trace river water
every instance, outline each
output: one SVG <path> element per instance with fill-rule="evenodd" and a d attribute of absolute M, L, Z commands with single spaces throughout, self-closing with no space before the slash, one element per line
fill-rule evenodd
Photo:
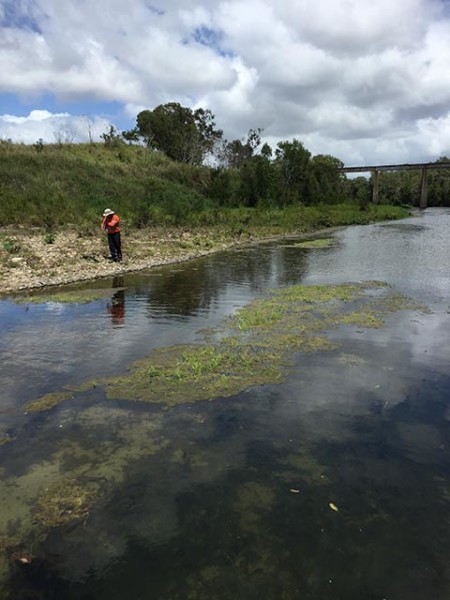
<path fill-rule="evenodd" d="M 334 231 L 335 244 L 328 248 L 302 249 L 289 240 L 254 245 L 171 266 L 80 286 L 76 289 L 104 288 L 104 298 L 77 304 L 0 301 L 0 434 L 11 442 L 1 445 L 0 540 L 10 538 L 3 576 L 3 597 L 18 599 L 174 599 L 447 600 L 450 596 L 450 407 L 450 209 L 428 209 L 408 219 Z M 217 325 L 269 289 L 299 284 L 333 284 L 382 280 L 403 294 L 429 306 L 429 311 L 409 310 L 391 316 L 382 328 L 343 327 L 330 333 L 340 350 L 297 355 L 293 371 L 279 384 L 250 387 L 231 397 L 174 406 L 107 400 L 101 386 L 42 413 L 26 413 L 24 404 L 38 397 L 99 376 L 107 377 L 123 373 L 132 362 L 148 355 L 156 348 L 198 342 L 206 329 Z M 35 533 L 35 498 L 65 477 L 97 486 L 96 502 L 81 518 Z"/>

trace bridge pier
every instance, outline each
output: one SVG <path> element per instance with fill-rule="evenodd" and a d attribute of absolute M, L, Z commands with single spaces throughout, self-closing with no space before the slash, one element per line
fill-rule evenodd
<path fill-rule="evenodd" d="M 379 170 L 375 169 L 372 172 L 373 187 L 372 192 L 372 202 L 375 206 L 376 205 L 378 204 L 379 182 Z"/>
<path fill-rule="evenodd" d="M 427 206 L 427 197 L 428 187 L 427 172 L 427 168 L 423 166 L 422 170 L 421 185 L 421 191 L 419 208 L 424 210 Z"/>
<path fill-rule="evenodd" d="M 408 170 L 417 171 L 421 171 L 421 190 L 419 202 L 420 209 L 425 209 L 428 205 L 428 182 L 427 177 L 429 169 L 442 169 L 450 171 L 450 161 L 446 160 L 440 160 L 435 162 L 423 163 L 396 164 L 376 165 L 349 167 L 341 167 L 336 170 L 340 173 L 370 173 L 372 178 L 373 187 L 372 192 L 372 200 L 373 204 L 377 204 L 379 200 L 378 192 L 379 190 L 379 173 L 382 171 L 404 171 Z"/>

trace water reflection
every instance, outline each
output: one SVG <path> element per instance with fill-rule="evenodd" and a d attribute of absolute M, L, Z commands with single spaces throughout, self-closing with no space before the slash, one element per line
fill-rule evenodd
<path fill-rule="evenodd" d="M 137 294 L 148 297 L 149 317 L 164 314 L 171 317 L 194 317 L 207 311 L 220 310 L 226 296 L 233 294 L 238 301 L 241 294 L 249 298 L 270 286 L 281 286 L 299 282 L 305 271 L 306 256 L 290 247 L 279 247 L 273 244 L 260 244 L 236 251 L 227 251 L 210 257 L 192 261 L 188 265 L 162 269 L 157 273 L 162 276 L 149 278 L 144 285 L 137 283 Z"/>
<path fill-rule="evenodd" d="M 120 327 L 124 326 L 125 322 L 125 302 L 124 277 L 114 277 L 112 288 L 121 288 L 115 292 L 111 299 L 111 303 L 107 303 L 106 307 L 108 312 L 111 316 L 112 327 Z"/>
<path fill-rule="evenodd" d="M 68 407 L 50 416 L 32 436 L 31 445 L 42 452 L 50 432 L 62 422 L 67 431 L 56 435 L 67 444 L 66 461 L 80 443 L 88 452 L 93 435 L 114 444 L 94 446 L 104 465 L 103 497 L 86 524 L 53 532 L 41 548 L 41 556 L 32 569 L 19 569 L 12 583 L 14 591 L 39 590 L 45 597 L 110 599 L 127 597 L 186 598 L 314 598 L 384 598 L 422 600 L 429 596 L 443 600 L 450 589 L 446 569 L 449 545 L 448 501 L 449 452 L 445 445 L 448 426 L 445 421 L 449 379 L 421 381 L 423 374 L 416 366 L 407 366 L 407 355 L 397 346 L 397 362 L 387 362 L 380 351 L 372 361 L 373 340 L 366 340 L 351 359 L 352 342 L 342 348 L 343 362 L 330 355 L 300 360 L 298 374 L 284 384 L 250 391 L 235 398 L 168 411 L 131 410 L 127 405 L 78 407 L 74 414 Z M 379 405 L 387 367 L 404 365 L 404 386 L 391 393 L 398 401 L 389 406 Z M 108 477 L 108 468 L 114 468 L 115 484 Z M 107 462 L 110 451 L 117 453 L 116 461 Z M 124 450 L 130 457 L 120 466 Z M 330 501 L 338 507 L 338 513 L 329 509 Z"/>
<path fill-rule="evenodd" d="M 219 284 L 204 261 L 196 261 L 195 266 L 188 266 L 184 268 L 172 268 L 163 276 L 154 278 L 151 283 L 143 292 L 147 297 L 149 312 L 149 316 L 165 314 L 171 317 L 187 317 L 194 316 L 203 311 L 208 311 L 220 296 L 223 290 L 223 286 Z"/>
<path fill-rule="evenodd" d="M 308 253 L 307 275 L 304 280 L 307 283 L 338 283 L 344 281 L 361 281 L 375 279 L 390 283 L 405 293 L 428 302 L 442 304 L 450 293 L 450 280 L 448 266 L 450 262 L 450 209 L 432 209 L 418 213 L 415 217 L 400 222 L 348 228 L 336 233 L 340 243 L 336 251 L 326 253 L 316 252 Z"/>

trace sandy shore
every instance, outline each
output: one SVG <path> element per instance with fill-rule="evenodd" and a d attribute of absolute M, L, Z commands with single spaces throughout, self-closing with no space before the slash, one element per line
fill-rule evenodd
<path fill-rule="evenodd" d="M 49 244 L 43 231 L 7 228 L 0 231 L 0 294 L 6 295 L 33 289 L 76 282 L 147 269 L 157 266 L 187 260 L 231 247 L 273 237 L 268 234 L 239 236 L 228 235 L 212 229 L 205 229 L 193 231 L 181 230 L 166 230 L 148 229 L 122 234 L 123 258 L 122 263 L 109 263 L 108 258 L 108 249 L 106 237 L 94 232 L 90 235 L 81 235 L 74 231 L 60 231 L 53 242 Z"/>

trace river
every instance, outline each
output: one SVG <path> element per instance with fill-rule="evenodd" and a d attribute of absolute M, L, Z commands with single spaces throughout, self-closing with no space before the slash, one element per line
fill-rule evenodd
<path fill-rule="evenodd" d="M 56 299 L 28 302 L 0 301 L 0 433 L 1 437 L 0 542 L 6 552 L 0 567 L 2 598 L 102 600 L 174 599 L 441 600 L 450 598 L 450 407 L 450 209 L 428 209 L 404 220 L 336 230 L 330 247 L 304 248 L 291 239 L 248 246 L 195 260 L 109 280 L 65 287 L 63 291 L 98 292 L 96 300 L 64 304 Z M 268 288 L 381 281 L 423 306 L 390 315 L 382 327 L 340 326 L 327 334 L 338 349 L 295 354 L 294 366 L 280 382 L 249 386 L 230 396 L 170 404 L 107 399 L 101 383 L 43 412 L 26 411 L 27 402 L 96 379 L 123 375 L 132 363 L 159 349 L 200 343 L 208 332 L 254 300 L 265 298 Z M 54 499 L 58 490 L 66 504 Z"/>

